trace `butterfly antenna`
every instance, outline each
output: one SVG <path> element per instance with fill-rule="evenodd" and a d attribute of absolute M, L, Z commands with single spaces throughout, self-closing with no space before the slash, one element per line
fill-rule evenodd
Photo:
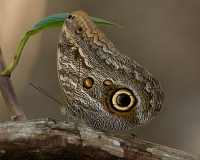
<path fill-rule="evenodd" d="M 48 93 L 42 88 L 39 86 L 37 87 L 31 83 L 29 83 L 29 84 L 42 93 L 48 97 L 52 99 L 56 102 L 61 106 L 62 106 L 62 104 Z"/>

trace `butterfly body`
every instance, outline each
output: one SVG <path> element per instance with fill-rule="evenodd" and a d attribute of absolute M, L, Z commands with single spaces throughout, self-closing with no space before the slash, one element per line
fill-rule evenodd
<path fill-rule="evenodd" d="M 93 126 L 103 129 L 112 130 L 120 130 L 132 128 L 136 126 L 145 124 L 151 120 L 161 108 L 164 101 L 164 93 L 161 88 L 159 82 L 146 71 L 146 70 L 131 59 L 120 53 L 98 28 L 87 14 L 82 11 L 78 11 L 71 13 L 64 23 L 59 36 L 57 55 L 57 64 L 58 76 L 62 90 L 67 103 L 64 110 L 79 119 L 83 119 Z"/>

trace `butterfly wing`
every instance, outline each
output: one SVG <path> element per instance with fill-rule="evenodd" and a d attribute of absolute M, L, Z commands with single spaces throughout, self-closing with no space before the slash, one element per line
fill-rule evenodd
<path fill-rule="evenodd" d="M 83 117 L 93 126 L 104 129 L 112 129 L 117 130 L 128 129 L 136 126 L 145 124 L 151 120 L 161 108 L 164 101 L 164 93 L 161 88 L 159 82 L 153 77 L 142 67 L 132 60 L 119 52 L 98 28 L 86 13 L 82 11 L 77 11 L 70 14 L 70 15 L 66 20 L 60 32 L 57 55 L 59 81 L 67 102 L 69 104 L 68 109 L 76 115 L 81 112 L 84 116 Z"/>

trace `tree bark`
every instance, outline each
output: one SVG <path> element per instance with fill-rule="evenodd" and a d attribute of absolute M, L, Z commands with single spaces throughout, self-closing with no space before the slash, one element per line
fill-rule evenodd
<path fill-rule="evenodd" d="M 148 160 L 156 160 L 160 159 L 164 160 L 168 159 L 172 160 L 179 159 L 190 159 L 188 160 L 196 159 L 200 159 L 200 156 L 199 156 L 182 151 L 174 149 L 160 145 L 147 142 L 128 136 L 117 135 L 91 127 L 85 124 L 80 123 L 76 123 L 72 121 L 66 122 L 60 121 L 56 121 L 52 119 L 37 119 L 39 120 L 23 121 L 18 121 L 6 122 L 0 123 L 0 160 L 9 159 L 59 159 L 65 159 L 69 160 L 84 159 L 90 160 L 101 159 L 117 159 L 122 160 L 126 159 L 135 160 L 135 159 L 139 160 L 143 159 Z"/>

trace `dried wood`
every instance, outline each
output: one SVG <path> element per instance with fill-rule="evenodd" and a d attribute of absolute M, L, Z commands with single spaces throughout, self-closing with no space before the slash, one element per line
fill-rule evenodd
<path fill-rule="evenodd" d="M 140 160 L 156 160 L 160 159 L 164 160 L 168 159 L 172 160 L 179 159 L 187 159 L 191 160 L 196 159 L 200 159 L 200 156 L 167 147 L 160 145 L 147 142 L 128 136 L 116 135 L 112 133 L 105 131 L 93 128 L 85 124 L 73 122 L 73 121 L 66 122 L 62 121 L 56 121 L 52 119 L 37 119 L 39 120 L 23 121 L 18 121 L 6 122 L 0 123 L 0 159 L 69 159 L 74 159 L 72 160 L 81 159 L 93 160 L 96 159 L 117 159 L 121 160 L 127 159 L 131 160 L 135 159 Z"/>

